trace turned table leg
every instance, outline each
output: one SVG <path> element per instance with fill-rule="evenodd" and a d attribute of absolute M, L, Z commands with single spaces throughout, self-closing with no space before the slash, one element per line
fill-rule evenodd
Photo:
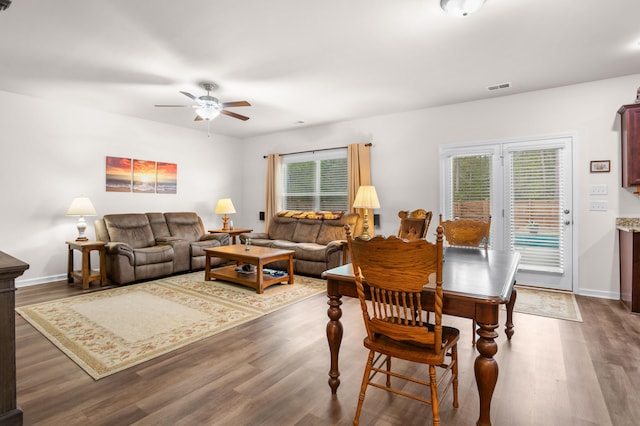
<path fill-rule="evenodd" d="M 495 330 L 499 327 L 498 320 L 498 305 L 476 305 L 477 314 L 478 332 L 479 338 L 476 346 L 479 354 L 475 361 L 474 367 L 476 382 L 478 388 L 480 403 L 480 413 L 479 418 L 476 424 L 479 426 L 491 426 L 491 400 L 497 382 L 498 374 L 498 364 L 494 357 L 498 350 L 498 346 L 495 340 L 498 335 Z"/>
<path fill-rule="evenodd" d="M 337 290 L 337 284 L 329 282 L 327 284 L 328 303 L 329 307 L 327 311 L 329 321 L 326 327 L 326 331 L 331 357 L 331 363 L 328 382 L 331 389 L 332 394 L 336 394 L 338 386 L 340 385 L 338 360 L 339 356 L 339 351 L 343 335 L 343 326 L 340 320 L 342 315 L 341 304 L 342 304 L 341 297 Z"/>

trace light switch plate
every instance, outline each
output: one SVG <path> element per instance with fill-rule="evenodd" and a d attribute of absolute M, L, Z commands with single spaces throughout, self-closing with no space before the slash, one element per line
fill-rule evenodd
<path fill-rule="evenodd" d="M 606 200 L 591 200 L 590 203 L 590 210 L 593 211 L 607 211 L 608 209 L 608 204 Z"/>
<path fill-rule="evenodd" d="M 606 184 L 593 184 L 595 185 L 591 185 L 590 194 L 593 195 L 604 195 L 608 194 L 608 185 Z"/>

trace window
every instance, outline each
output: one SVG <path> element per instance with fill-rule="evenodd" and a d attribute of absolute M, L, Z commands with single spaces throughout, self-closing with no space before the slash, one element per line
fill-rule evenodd
<path fill-rule="evenodd" d="M 452 219 L 470 219 L 487 221 L 491 215 L 491 185 L 492 155 L 474 155 L 472 156 L 459 156 L 451 158 L 452 175 L 451 180 L 452 205 L 450 206 Z"/>
<path fill-rule="evenodd" d="M 288 210 L 318 211 L 322 210 L 331 211 L 348 211 L 348 179 L 347 152 L 346 148 L 316 152 L 287 155 L 283 157 L 283 207 Z"/>

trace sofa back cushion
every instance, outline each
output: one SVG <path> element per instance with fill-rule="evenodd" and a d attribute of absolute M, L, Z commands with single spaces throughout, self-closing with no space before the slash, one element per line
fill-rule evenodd
<path fill-rule="evenodd" d="M 277 240 L 285 240 L 292 241 L 293 236 L 297 223 L 298 219 L 296 219 L 289 217 L 274 216 L 270 222 L 269 227 L 268 234 L 270 239 Z"/>
<path fill-rule="evenodd" d="M 180 238 L 189 241 L 199 241 L 204 234 L 204 226 L 199 216 L 193 212 L 171 212 L 169 213 L 164 213 L 167 225 L 171 236 Z"/>
<path fill-rule="evenodd" d="M 155 246 L 155 239 L 148 218 L 145 214 L 113 214 L 104 216 L 104 222 L 109 235 L 110 242 L 124 242 L 134 248 L 139 248 Z"/>
<path fill-rule="evenodd" d="M 350 225 L 352 229 L 356 230 L 359 216 L 355 213 L 348 213 L 337 219 L 324 219 L 316 240 L 316 243 L 325 245 L 336 240 L 346 240 L 346 233 L 344 227 L 346 225 Z"/>
<path fill-rule="evenodd" d="M 157 213 L 146 213 L 155 238 L 163 238 L 170 237 L 171 235 L 164 216 L 163 213 Z"/>
<path fill-rule="evenodd" d="M 320 229 L 322 224 L 322 220 L 308 219 L 298 219 L 298 222 L 296 226 L 293 234 L 292 241 L 299 243 L 315 243 Z"/>

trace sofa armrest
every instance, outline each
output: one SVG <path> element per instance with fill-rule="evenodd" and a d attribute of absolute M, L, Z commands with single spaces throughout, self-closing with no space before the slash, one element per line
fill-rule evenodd
<path fill-rule="evenodd" d="M 244 233 L 239 235 L 240 241 L 244 244 L 248 238 L 255 239 L 269 239 L 269 235 L 266 233 L 256 232 L 252 232 L 254 233 Z"/>
<path fill-rule="evenodd" d="M 110 242 L 105 245 L 105 250 L 107 254 L 112 255 L 121 255 L 129 259 L 130 264 L 133 265 L 134 263 L 134 255 L 133 248 L 128 244 L 121 242 Z"/>
<path fill-rule="evenodd" d="M 221 246 L 228 245 L 229 243 L 230 235 L 227 233 L 208 233 L 210 234 L 205 234 L 198 240 L 201 241 L 206 241 L 215 240 L 219 241 Z"/>
<path fill-rule="evenodd" d="M 348 245 L 347 240 L 335 240 L 330 242 L 327 246 L 326 251 L 327 257 L 332 253 L 338 251 L 342 251 L 342 264 L 347 264 L 349 259 L 348 252 Z"/>

